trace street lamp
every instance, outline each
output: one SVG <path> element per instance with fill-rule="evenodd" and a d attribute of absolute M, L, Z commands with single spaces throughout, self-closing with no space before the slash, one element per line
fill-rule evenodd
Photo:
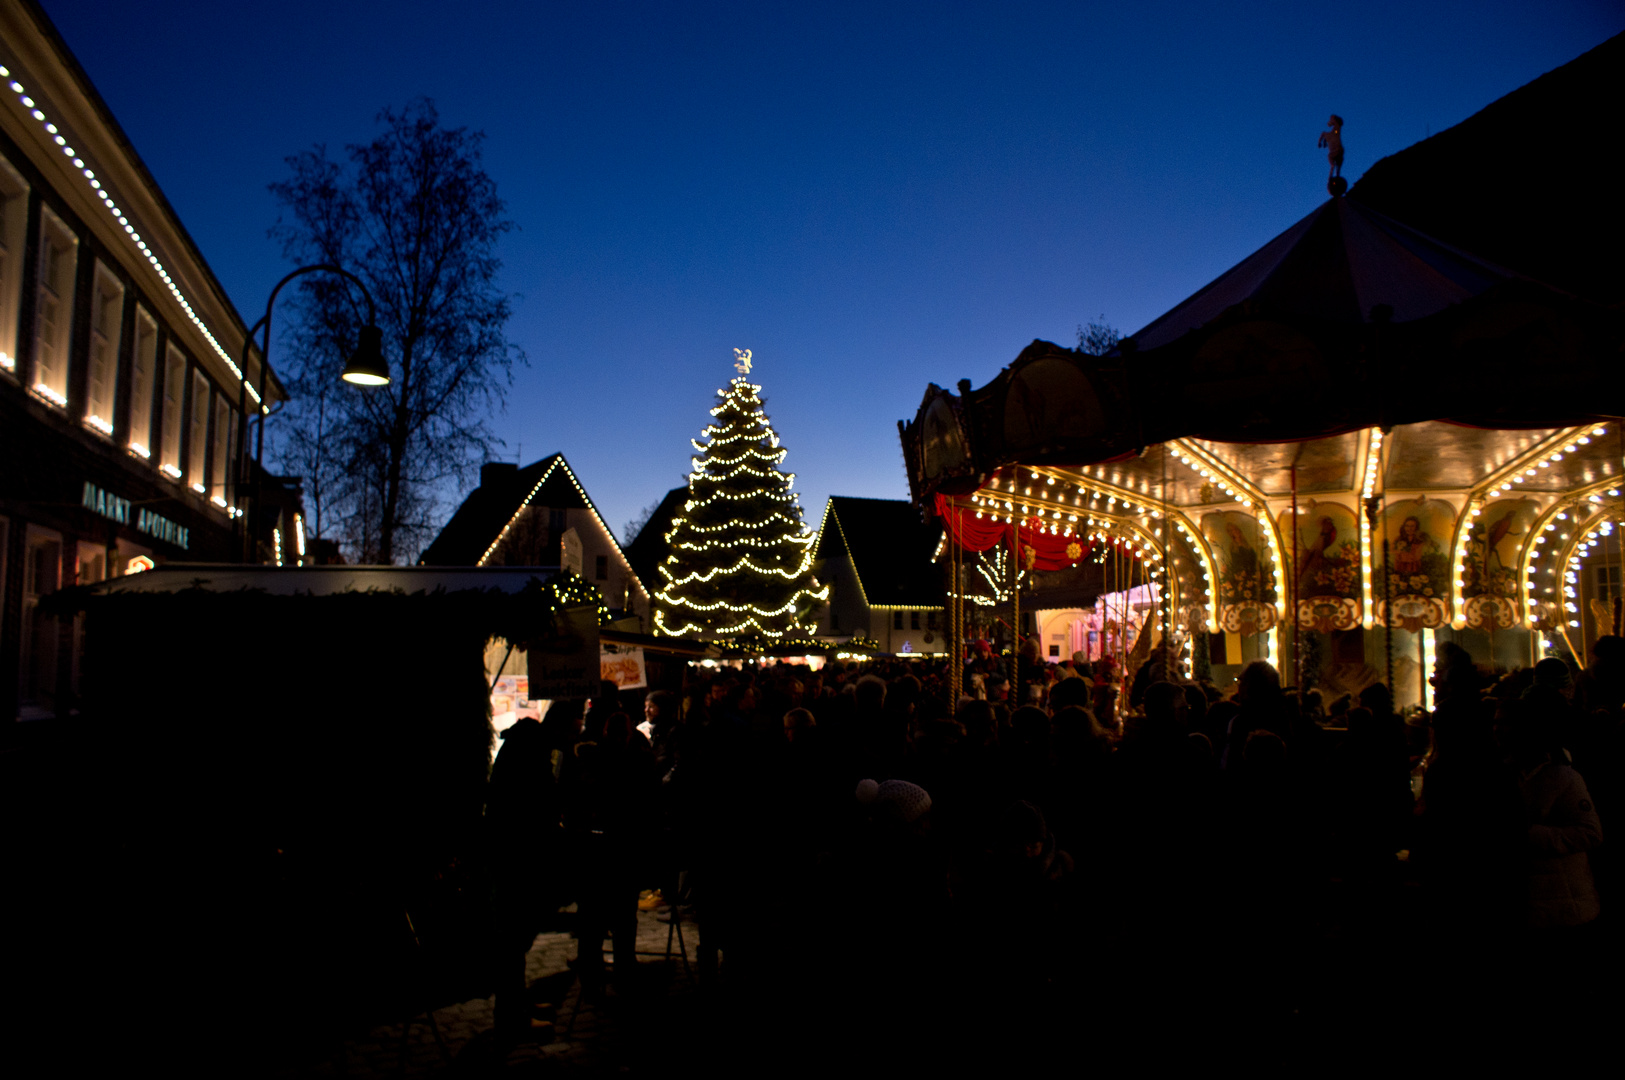
<path fill-rule="evenodd" d="M 333 264 L 315 264 L 298 268 L 288 274 L 275 285 L 268 299 L 265 313 L 248 332 L 244 341 L 240 366 L 241 380 L 239 414 L 246 419 L 239 431 L 236 456 L 239 464 L 239 490 L 245 466 L 249 352 L 259 331 L 264 329 L 257 398 L 260 403 L 255 461 L 254 490 L 247 514 L 238 507 L 237 516 L 244 534 L 243 554 L 246 562 L 252 559 L 254 536 L 254 516 L 258 513 L 261 479 L 263 472 L 264 422 L 267 411 L 263 403 L 269 361 L 272 309 L 280 290 L 293 279 L 312 272 L 322 271 L 341 275 L 360 289 L 368 304 L 368 319 L 360 329 L 358 346 L 340 377 L 354 385 L 375 386 L 387 385 L 390 381 L 387 363 L 382 356 L 382 331 L 376 324 L 376 311 L 373 299 L 362 281 L 351 272 Z"/>
<path fill-rule="evenodd" d="M 387 363 L 382 354 L 382 333 L 380 328 L 371 324 L 361 327 L 358 347 L 342 373 L 342 379 L 353 384 L 367 386 L 387 385 L 390 381 Z"/>

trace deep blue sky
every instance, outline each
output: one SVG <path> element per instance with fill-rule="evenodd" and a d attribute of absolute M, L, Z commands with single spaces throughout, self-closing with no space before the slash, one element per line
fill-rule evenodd
<path fill-rule="evenodd" d="M 486 132 L 485 162 L 520 229 L 504 243 L 504 287 L 518 296 L 509 334 L 530 356 L 494 429 L 528 461 L 563 450 L 614 529 L 681 480 L 712 395 L 731 375 L 732 347 L 750 347 L 811 525 L 828 494 L 907 497 L 895 421 L 912 416 L 928 382 L 987 381 L 1035 336 L 1072 345 L 1077 324 L 1100 314 L 1126 333 L 1140 328 L 1324 200 L 1325 154 L 1314 145 L 1330 111 L 1344 115 L 1349 177 L 1625 29 L 1625 7 L 1606 2 L 1255 4 L 1238 13 L 1213 4 L 719 4 L 320 2 L 234 3 L 149 0 L 111 15 L 105 0 L 42 1 L 240 309 L 252 317 L 286 267 L 266 232 L 278 213 L 265 185 L 285 174 L 283 158 L 320 142 L 334 150 L 372 138 L 378 109 L 427 94 L 447 124 Z"/>

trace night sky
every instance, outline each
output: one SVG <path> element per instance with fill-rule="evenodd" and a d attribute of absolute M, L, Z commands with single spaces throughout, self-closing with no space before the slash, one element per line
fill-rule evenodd
<path fill-rule="evenodd" d="M 266 233 L 278 213 L 266 185 L 286 174 L 283 158 L 321 142 L 332 150 L 373 137 L 377 111 L 428 95 L 447 124 L 486 132 L 485 162 L 520 229 L 503 243 L 504 287 L 518 296 L 508 334 L 529 356 L 493 429 L 528 461 L 562 450 L 618 536 L 629 517 L 684 480 L 690 447 L 739 347 L 750 348 L 811 526 L 829 495 L 908 496 L 895 422 L 912 416 L 929 381 L 985 383 L 1035 337 L 1073 345 L 1077 325 L 1099 315 L 1124 332 L 1136 331 L 1323 201 L 1326 161 L 1315 142 L 1329 112 L 1344 115 L 1348 178 L 1625 29 L 1625 8 L 1610 2 L 1257 4 L 1241 15 L 1211 4 L 735 4 L 304 2 L 245 4 L 151 0 L 111 12 L 104 0 L 42 0 L 237 305 L 251 322 L 287 266 Z M 1462 183 L 1494 183 L 1491 160 Z"/>

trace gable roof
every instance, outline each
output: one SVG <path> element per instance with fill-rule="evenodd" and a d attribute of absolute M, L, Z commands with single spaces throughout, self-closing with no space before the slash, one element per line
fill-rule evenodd
<path fill-rule="evenodd" d="M 686 486 L 669 490 L 638 534 L 625 547 L 625 554 L 634 571 L 647 588 L 658 590 L 661 586 L 657 567 L 670 553 L 669 535 L 674 517 L 688 499 L 689 490 Z"/>
<path fill-rule="evenodd" d="M 944 591 L 933 556 L 942 532 L 940 526 L 924 524 L 919 509 L 907 501 L 835 496 L 828 499 L 815 550 L 815 558 L 837 558 L 850 555 L 864 600 L 870 606 L 937 607 L 944 603 Z"/>
<path fill-rule="evenodd" d="M 425 566 L 483 566 L 524 509 L 532 505 L 560 509 L 577 508 L 590 510 L 617 554 L 637 583 L 640 592 L 647 598 L 648 590 L 562 454 L 558 452 L 522 468 L 492 462 L 481 468 L 481 485 L 471 492 L 432 543 L 424 551 L 418 563 Z"/>

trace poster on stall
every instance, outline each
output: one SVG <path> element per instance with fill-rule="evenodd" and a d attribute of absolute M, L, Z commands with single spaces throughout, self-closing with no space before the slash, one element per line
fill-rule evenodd
<path fill-rule="evenodd" d="M 631 646 L 603 643 L 600 649 L 600 679 L 615 683 L 620 690 L 647 687 L 644 653 L 642 646 Z"/>
<path fill-rule="evenodd" d="M 528 642 L 527 649 L 528 683 L 527 692 L 530 698 L 557 700 L 594 697 L 598 691 L 599 671 L 597 661 L 599 650 L 597 611 L 595 606 L 581 606 L 553 611 L 547 633 Z"/>

